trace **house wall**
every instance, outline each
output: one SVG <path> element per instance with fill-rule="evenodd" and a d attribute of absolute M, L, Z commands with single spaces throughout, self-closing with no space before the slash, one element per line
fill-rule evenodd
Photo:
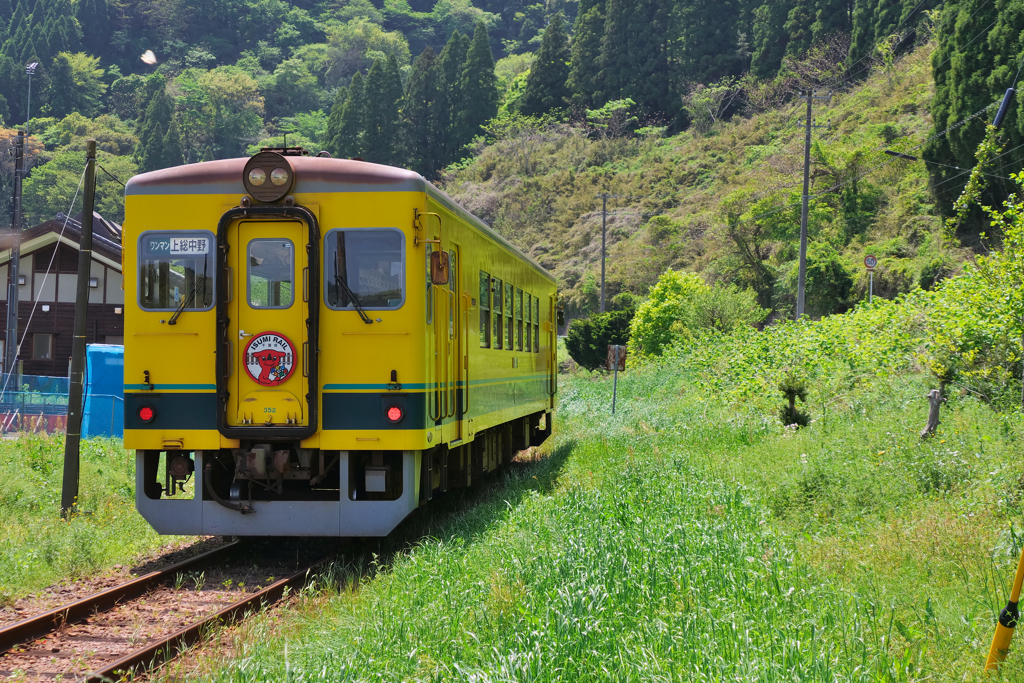
<path fill-rule="evenodd" d="M 51 244 L 23 255 L 20 261 L 20 275 L 25 277 L 25 284 L 19 286 L 18 337 L 23 339 L 18 357 L 23 363 L 23 374 L 67 376 L 71 356 L 77 286 L 78 250 L 63 244 Z M 123 293 L 120 272 L 93 258 L 89 276 L 97 279 L 97 286 L 89 288 L 89 304 L 87 312 L 87 343 L 123 343 Z M 51 359 L 33 359 L 35 334 L 52 334 Z M 0 321 L 5 321 L 7 312 L 7 264 L 0 267 Z M 4 335 L 0 330 L 0 351 L 3 347 Z"/>

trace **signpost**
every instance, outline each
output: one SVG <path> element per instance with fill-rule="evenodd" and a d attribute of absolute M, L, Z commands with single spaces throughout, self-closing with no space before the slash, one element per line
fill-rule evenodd
<path fill-rule="evenodd" d="M 877 260 L 875 256 L 871 255 L 867 255 L 864 260 L 865 267 L 867 268 L 869 276 L 869 304 L 872 300 L 873 296 L 873 272 L 877 265 Z"/>
<path fill-rule="evenodd" d="M 614 415 L 616 402 L 617 388 L 617 375 L 619 371 L 625 371 L 626 351 L 626 347 L 621 345 L 608 345 L 608 351 L 606 367 L 613 370 L 613 396 L 611 413 Z"/>

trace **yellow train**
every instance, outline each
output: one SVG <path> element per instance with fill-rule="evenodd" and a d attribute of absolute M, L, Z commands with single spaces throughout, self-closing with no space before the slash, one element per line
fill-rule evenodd
<path fill-rule="evenodd" d="M 556 290 L 554 277 L 414 172 L 365 162 L 306 156 L 301 149 L 264 150 L 252 157 L 188 165 L 135 176 L 127 185 L 124 234 L 125 328 L 125 447 L 137 451 L 137 509 L 159 533 L 174 534 L 368 537 L 386 535 L 412 511 L 442 491 L 474 484 L 525 448 L 542 443 L 551 434 L 556 391 Z"/>

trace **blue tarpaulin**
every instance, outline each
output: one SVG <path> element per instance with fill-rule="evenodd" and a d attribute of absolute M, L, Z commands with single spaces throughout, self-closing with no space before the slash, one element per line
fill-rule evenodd
<path fill-rule="evenodd" d="M 123 392 L 124 370 L 123 365 L 124 347 L 117 345 L 93 344 L 87 346 L 86 357 L 87 363 L 82 431 L 82 438 L 105 436 L 123 437 Z"/>

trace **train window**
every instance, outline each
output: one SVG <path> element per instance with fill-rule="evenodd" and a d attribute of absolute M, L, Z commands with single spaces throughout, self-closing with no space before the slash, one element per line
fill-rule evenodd
<path fill-rule="evenodd" d="M 209 310 L 214 305 L 214 275 L 216 268 L 214 261 L 215 239 L 213 233 L 206 231 L 179 231 L 157 232 L 144 232 L 139 239 L 138 259 L 139 281 L 139 307 L 148 310 L 176 311 L 180 306 L 184 311 Z"/>
<path fill-rule="evenodd" d="M 249 304 L 252 308 L 285 309 L 291 307 L 294 297 L 294 245 L 289 239 L 254 239 L 249 242 L 247 258 L 248 286 L 248 296 Z"/>
<path fill-rule="evenodd" d="M 541 300 L 534 296 L 534 353 L 541 353 Z"/>
<path fill-rule="evenodd" d="M 505 348 L 509 350 L 513 350 L 513 327 L 514 323 L 513 312 L 513 286 L 506 282 L 504 291 L 506 304 L 505 309 Z"/>
<path fill-rule="evenodd" d="M 517 288 L 515 292 L 515 307 L 516 329 L 516 350 L 523 351 L 523 294 L 522 290 Z"/>
<path fill-rule="evenodd" d="M 480 320 L 480 347 L 489 349 L 491 336 L 490 297 L 490 275 L 484 271 L 480 271 L 479 276 L 479 298 Z"/>
<path fill-rule="evenodd" d="M 524 318 L 525 340 L 525 351 L 532 351 L 532 303 L 533 297 L 528 293 L 524 293 Z"/>
<path fill-rule="evenodd" d="M 398 229 L 363 228 L 359 229 L 337 229 L 329 231 L 325 240 L 325 270 L 323 275 L 327 290 L 326 301 L 328 307 L 335 310 L 354 309 L 353 298 L 364 309 L 398 309 L 404 304 L 404 236 Z"/>
<path fill-rule="evenodd" d="M 500 279 L 492 278 L 492 309 L 493 331 L 493 348 L 501 349 L 503 336 L 503 284 Z"/>

